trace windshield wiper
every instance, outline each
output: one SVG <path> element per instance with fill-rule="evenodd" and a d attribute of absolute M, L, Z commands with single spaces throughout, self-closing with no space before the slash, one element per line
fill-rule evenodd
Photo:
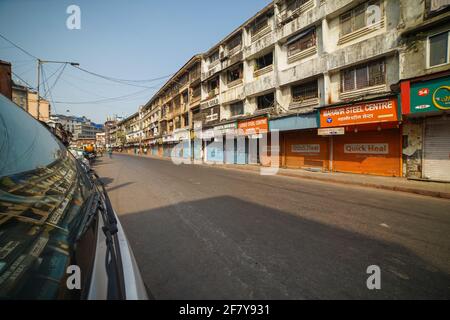
<path fill-rule="evenodd" d="M 106 262 L 107 268 L 111 267 L 115 271 L 116 279 L 116 286 L 117 294 L 120 299 L 126 299 L 123 267 L 118 236 L 117 237 L 118 229 L 118 223 L 104 184 L 96 173 L 92 172 L 96 183 L 99 184 L 102 190 L 103 200 L 103 205 L 99 207 L 101 213 L 104 221 L 104 225 L 102 228 L 106 238 L 107 250 L 107 260 L 110 255 L 111 260 Z"/>
<path fill-rule="evenodd" d="M 85 203 L 85 209 L 84 207 L 85 217 L 82 223 L 81 229 L 76 238 L 76 241 L 80 240 L 95 220 L 95 218 L 99 209 L 101 205 L 101 201 L 98 192 L 93 192 L 89 197 Z"/>

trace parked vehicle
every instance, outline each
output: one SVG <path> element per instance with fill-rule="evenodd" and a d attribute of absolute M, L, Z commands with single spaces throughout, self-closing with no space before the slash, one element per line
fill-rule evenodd
<path fill-rule="evenodd" d="M 112 207 L 105 189 L 100 179 L 94 174 L 89 174 L 59 140 L 44 126 L 4 96 L 0 94 L 0 299 L 147 299 L 147 293 L 132 252 L 122 227 Z"/>
<path fill-rule="evenodd" d="M 83 150 L 75 148 L 69 147 L 69 150 L 76 159 L 81 162 L 84 167 L 85 170 L 88 171 L 90 170 L 90 164 L 89 160 L 85 157 Z"/>

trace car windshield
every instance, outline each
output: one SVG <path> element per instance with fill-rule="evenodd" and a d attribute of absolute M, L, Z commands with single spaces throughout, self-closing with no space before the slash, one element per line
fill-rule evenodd
<path fill-rule="evenodd" d="M 73 248 L 83 220 L 83 205 L 89 197 L 92 189 L 88 180 L 82 176 L 75 160 L 66 149 L 46 128 L 16 105 L 0 94 L 0 298 L 18 298 L 47 299 L 62 298 L 65 293 L 66 266 L 72 264 Z"/>

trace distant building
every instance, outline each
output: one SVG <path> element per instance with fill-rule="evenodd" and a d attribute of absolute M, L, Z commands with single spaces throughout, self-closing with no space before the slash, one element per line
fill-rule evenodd
<path fill-rule="evenodd" d="M 28 103 L 27 110 L 35 119 L 46 122 L 50 120 L 50 109 L 51 107 L 49 102 L 43 98 L 41 96 L 39 103 L 39 109 L 38 106 L 38 96 L 37 92 L 30 90 L 28 90 L 27 95 L 27 99 Z"/>
<path fill-rule="evenodd" d="M 96 124 L 84 116 L 80 117 L 56 114 L 50 116 L 48 123 L 51 127 L 58 123 L 61 124 L 64 129 L 72 134 L 74 141 L 81 140 L 87 140 L 95 142 L 96 138 L 96 133 L 104 132 L 103 125 Z"/>
<path fill-rule="evenodd" d="M 11 100 L 24 110 L 31 114 L 34 118 L 47 123 L 50 120 L 51 108 L 50 102 L 41 97 L 39 103 L 39 111 L 38 108 L 38 97 L 37 92 L 25 86 L 12 82 L 11 93 Z"/>
<path fill-rule="evenodd" d="M 11 68 L 11 64 L 8 62 L 0 60 L 0 93 L 7 97 L 7 98 L 12 99 L 12 89 Z"/>
<path fill-rule="evenodd" d="M 101 133 L 96 133 L 96 147 L 99 148 L 105 148 L 106 146 L 106 133 L 104 132 L 99 132 Z"/>
<path fill-rule="evenodd" d="M 29 89 L 25 86 L 23 86 L 13 82 L 12 89 L 12 101 L 22 108 L 23 109 L 28 112 L 28 91 Z"/>
<path fill-rule="evenodd" d="M 103 132 L 103 125 L 99 125 L 94 123 L 89 120 L 84 122 L 80 122 L 75 125 L 74 134 L 74 139 L 77 140 L 85 139 L 94 140 L 96 139 L 96 133 Z"/>

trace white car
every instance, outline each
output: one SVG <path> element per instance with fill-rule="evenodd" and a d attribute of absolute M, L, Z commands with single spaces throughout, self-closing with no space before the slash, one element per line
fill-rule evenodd
<path fill-rule="evenodd" d="M 147 292 L 131 249 L 121 225 L 112 207 L 104 187 L 98 177 L 83 169 L 81 164 L 47 128 L 33 118 L 25 111 L 0 94 L 0 299 L 148 299 Z"/>

